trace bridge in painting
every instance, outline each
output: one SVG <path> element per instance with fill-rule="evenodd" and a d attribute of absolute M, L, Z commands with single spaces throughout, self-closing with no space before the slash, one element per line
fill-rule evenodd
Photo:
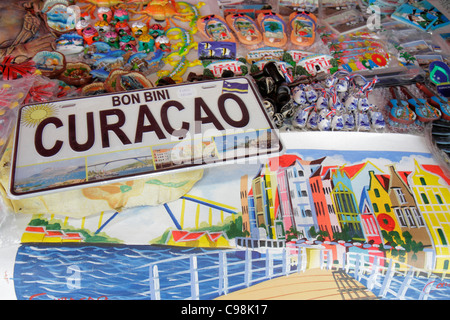
<path fill-rule="evenodd" d="M 97 171 L 99 171 L 98 168 L 99 167 L 101 166 L 103 168 L 99 169 L 102 170 L 109 164 L 117 162 L 121 162 L 131 160 L 135 160 L 136 162 L 140 162 L 145 165 L 147 166 L 149 164 L 144 162 L 146 159 L 152 159 L 152 156 L 140 156 L 136 157 L 132 157 L 117 159 L 110 160 L 93 164 L 87 165 L 87 168 L 92 168 Z"/>
<path fill-rule="evenodd" d="M 197 204 L 196 211 L 195 223 L 197 230 L 199 223 L 200 207 L 203 206 L 209 208 L 209 225 L 212 225 L 212 218 L 213 210 L 220 212 L 221 221 L 224 222 L 224 213 L 231 214 L 234 220 L 235 215 L 238 213 L 236 208 L 225 204 L 203 198 L 196 196 L 187 194 L 181 197 L 182 204 L 180 221 L 176 218 L 172 211 L 167 203 L 163 205 L 171 218 L 174 224 L 178 230 L 183 230 L 184 221 L 186 206 L 186 201 L 192 202 Z"/>
<path fill-rule="evenodd" d="M 209 209 L 209 224 L 212 225 L 212 219 L 213 211 L 220 213 L 220 218 L 223 223 L 224 219 L 224 214 L 231 214 L 234 220 L 235 215 L 238 213 L 237 209 L 231 206 L 221 203 L 196 196 L 187 194 L 186 194 L 180 198 L 182 202 L 180 219 L 177 218 L 167 203 L 163 205 L 166 211 L 172 220 L 175 226 L 179 230 L 183 229 L 186 206 L 186 201 L 188 201 L 197 204 L 195 222 L 197 229 L 200 221 L 200 209 L 202 206 Z M 101 213 L 99 219 L 98 227 L 94 234 L 97 234 L 103 230 L 120 212 L 116 212 L 104 221 L 104 213 Z"/>

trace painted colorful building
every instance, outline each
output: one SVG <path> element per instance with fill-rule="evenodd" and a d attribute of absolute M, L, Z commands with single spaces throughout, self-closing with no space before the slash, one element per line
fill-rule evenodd
<path fill-rule="evenodd" d="M 354 240 L 359 241 L 364 241 L 360 214 L 355 194 L 353 190 L 351 180 L 345 171 L 341 168 L 334 172 L 332 176 L 333 184 L 332 195 L 333 201 L 341 228 Z"/>
<path fill-rule="evenodd" d="M 448 235 L 450 231 L 450 192 L 448 182 L 444 177 L 438 166 L 428 166 L 427 170 L 415 160 L 415 169 L 408 177 L 408 181 L 412 191 L 417 207 L 427 226 L 429 234 L 432 240 L 433 251 L 428 249 L 426 259 L 426 267 L 438 271 L 448 272 L 450 261 L 450 250 Z"/>

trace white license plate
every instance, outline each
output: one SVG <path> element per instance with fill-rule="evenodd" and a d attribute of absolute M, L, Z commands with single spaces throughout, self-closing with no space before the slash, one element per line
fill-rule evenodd
<path fill-rule="evenodd" d="M 19 111 L 12 163 L 9 195 L 13 198 L 22 198 L 40 195 L 44 193 L 62 191 L 124 180 L 129 180 L 151 175 L 242 161 L 252 161 L 279 155 L 285 150 L 251 80 L 245 77 L 232 78 L 155 88 L 23 106 Z"/>

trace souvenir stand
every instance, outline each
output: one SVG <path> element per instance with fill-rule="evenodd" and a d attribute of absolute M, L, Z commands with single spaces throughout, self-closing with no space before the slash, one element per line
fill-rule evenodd
<path fill-rule="evenodd" d="M 270 1 L 83 0 L 15 0 L 0 3 L 0 253 L 0 295 L 1 299 L 80 300 L 284 299 L 449 299 L 448 273 L 450 261 L 450 42 L 450 8 L 445 0 L 316 0 Z M 205 310 L 181 305 L 176 314 L 198 314 Z M 314 281 L 326 277 L 329 288 Z M 222 310 L 243 313 L 242 307 Z M 268 310 L 257 304 L 259 315 Z"/>

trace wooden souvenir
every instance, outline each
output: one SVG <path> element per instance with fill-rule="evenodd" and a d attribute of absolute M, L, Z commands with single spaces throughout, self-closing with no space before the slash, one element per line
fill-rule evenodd
<path fill-rule="evenodd" d="M 142 73 L 135 71 L 131 72 L 120 69 L 116 69 L 111 71 L 108 77 L 105 82 L 105 89 L 109 92 L 119 92 L 129 90 L 134 90 L 154 87 L 153 83 L 145 77 Z"/>
<path fill-rule="evenodd" d="M 81 63 L 67 63 L 65 71 L 59 76 L 59 79 L 67 83 L 67 84 L 79 87 L 79 86 L 83 86 L 93 81 L 93 77 L 90 73 L 91 69 L 87 64 L 79 62 Z"/>
<path fill-rule="evenodd" d="M 282 47 L 286 45 L 288 39 L 287 35 L 286 24 L 282 17 L 278 14 L 271 12 L 269 13 L 261 13 L 258 15 L 257 22 L 258 26 L 259 26 L 263 36 L 263 41 L 265 45 L 273 47 Z"/>
<path fill-rule="evenodd" d="M 20 56 L 20 60 L 23 61 L 33 57 L 37 52 L 46 50 L 51 51 L 55 49 L 55 36 L 51 33 L 41 15 L 39 14 L 40 10 L 37 2 L 29 1 L 19 1 L 4 1 L 0 2 L 0 58 L 10 55 L 13 56 Z"/>
<path fill-rule="evenodd" d="M 240 42 L 246 45 L 254 45 L 259 44 L 262 40 L 262 35 L 257 26 L 254 20 L 248 16 L 243 14 L 231 14 L 226 17 L 226 21 L 237 37 Z"/>
<path fill-rule="evenodd" d="M 306 47 L 310 46 L 314 43 L 315 39 L 315 32 L 317 24 L 317 19 L 315 15 L 311 13 L 303 13 L 293 12 L 289 17 L 289 23 L 291 28 L 290 39 L 292 43 L 299 46 Z"/>
<path fill-rule="evenodd" d="M 207 41 L 224 41 L 237 42 L 231 30 L 228 26 L 226 22 L 221 16 L 217 15 L 209 15 L 201 18 L 197 20 L 197 27 L 201 34 L 209 40 Z"/>
<path fill-rule="evenodd" d="M 51 51 L 40 51 L 31 59 L 35 62 L 36 66 L 44 76 L 51 78 L 56 78 L 65 70 L 66 66 L 66 61 L 65 56 L 61 53 L 55 51 L 49 52 Z"/>

